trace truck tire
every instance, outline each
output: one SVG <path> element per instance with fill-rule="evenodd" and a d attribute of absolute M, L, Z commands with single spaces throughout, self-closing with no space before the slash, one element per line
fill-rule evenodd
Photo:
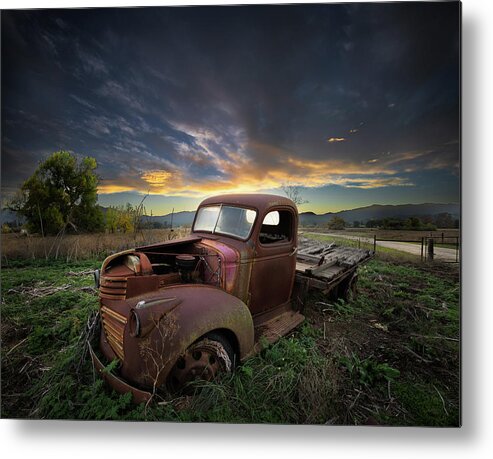
<path fill-rule="evenodd" d="M 235 362 L 235 354 L 231 343 L 221 335 L 217 333 L 209 333 L 188 347 L 184 354 L 178 358 L 169 376 L 167 385 L 169 390 L 173 392 L 181 391 L 188 392 L 194 387 L 190 384 L 196 381 L 212 381 L 221 373 L 229 373 L 233 370 Z"/>

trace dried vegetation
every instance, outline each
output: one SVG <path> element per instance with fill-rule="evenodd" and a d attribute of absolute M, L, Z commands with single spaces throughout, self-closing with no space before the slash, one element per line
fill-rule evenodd
<path fill-rule="evenodd" d="M 143 230 L 136 232 L 122 233 L 124 232 L 110 233 L 78 234 L 70 234 L 61 236 L 22 235 L 19 233 L 1 234 L 2 251 L 2 266 L 8 265 L 12 260 L 27 259 L 62 259 L 68 262 L 75 260 L 79 260 L 95 258 L 103 258 L 109 254 L 142 245 L 155 243 L 185 236 L 190 232 L 185 228 L 179 228 L 174 230 L 164 229 Z"/>

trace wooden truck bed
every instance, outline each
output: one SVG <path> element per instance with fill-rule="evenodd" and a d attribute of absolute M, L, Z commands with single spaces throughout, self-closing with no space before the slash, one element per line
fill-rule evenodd
<path fill-rule="evenodd" d="M 304 285 L 322 290 L 327 293 L 335 287 L 341 282 L 349 278 L 356 270 L 359 265 L 368 260 L 373 256 L 373 251 L 366 249 L 361 249 L 349 247 L 339 246 L 333 243 L 325 243 L 318 241 L 300 237 L 297 255 L 296 274 L 296 281 Z"/>

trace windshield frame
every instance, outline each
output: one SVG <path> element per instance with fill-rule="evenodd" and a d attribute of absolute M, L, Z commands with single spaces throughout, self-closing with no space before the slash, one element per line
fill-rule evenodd
<path fill-rule="evenodd" d="M 201 206 L 197 210 L 194 219 L 192 227 L 192 233 L 203 233 L 223 236 L 228 237 L 242 241 L 246 241 L 250 239 L 258 219 L 259 213 L 258 209 L 252 206 L 238 205 L 226 203 L 213 203 Z M 251 210 L 255 212 L 255 217 L 253 221 L 248 234 L 245 238 L 229 233 L 224 233 L 216 230 L 217 224 L 223 207 L 227 207 L 238 208 L 245 210 Z M 200 210 L 209 207 L 220 207 L 218 217 L 215 223 L 213 231 L 203 230 L 196 230 L 195 227 L 197 220 L 198 215 Z"/>

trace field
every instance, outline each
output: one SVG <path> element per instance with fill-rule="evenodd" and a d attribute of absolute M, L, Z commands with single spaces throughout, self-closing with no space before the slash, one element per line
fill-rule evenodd
<path fill-rule="evenodd" d="M 442 239 L 442 234 L 445 239 L 450 238 L 454 239 L 460 236 L 460 230 L 447 228 L 434 231 L 422 231 L 418 230 L 414 231 L 410 230 L 388 230 L 376 228 L 346 228 L 342 230 L 331 230 L 330 233 L 344 235 L 348 235 L 373 239 L 374 234 L 379 239 L 406 240 L 420 242 L 422 237 L 433 237 L 438 241 Z M 327 228 L 313 227 L 304 227 L 299 230 L 314 232 L 325 232 L 329 231 Z"/>
<path fill-rule="evenodd" d="M 3 266 L 8 265 L 10 260 L 25 259 L 63 259 L 67 261 L 94 258 L 103 258 L 112 253 L 141 245 L 150 244 L 183 236 L 189 233 L 189 230 L 180 228 L 175 230 L 163 229 L 144 230 L 134 233 L 125 233 L 69 234 L 62 237 L 33 235 L 23 236 L 18 233 L 1 234 L 1 250 Z"/>
<path fill-rule="evenodd" d="M 226 375 L 218 382 L 203 384 L 194 396 L 174 397 L 168 394 L 145 405 L 133 406 L 128 395 L 122 397 L 111 391 L 95 376 L 87 351 L 86 340 L 94 339 L 97 332 L 94 322 L 98 303 L 91 271 L 102 263 L 101 256 L 82 259 L 64 256 L 58 259 L 2 257 L 2 400 L 1 417 L 49 419 L 99 419 L 260 423 L 305 423 L 345 425 L 375 424 L 384 425 L 456 426 L 460 424 L 460 370 L 459 359 L 460 295 L 458 266 L 453 264 L 421 264 L 402 259 L 391 253 L 388 257 L 378 257 L 360 268 L 358 295 L 350 301 L 330 303 L 317 293 L 305 300 L 304 312 L 308 320 L 295 331 L 247 361 L 234 374 Z"/>
<path fill-rule="evenodd" d="M 365 232 L 358 229 L 335 230 L 304 228 L 299 232 L 305 236 L 322 241 L 333 242 L 342 245 L 375 250 L 379 257 L 387 259 L 415 261 L 425 261 L 428 257 L 428 238 L 433 238 L 434 244 L 434 260 L 445 262 L 458 262 L 460 258 L 460 230 L 445 230 L 436 232 L 410 231 L 369 230 Z"/>

